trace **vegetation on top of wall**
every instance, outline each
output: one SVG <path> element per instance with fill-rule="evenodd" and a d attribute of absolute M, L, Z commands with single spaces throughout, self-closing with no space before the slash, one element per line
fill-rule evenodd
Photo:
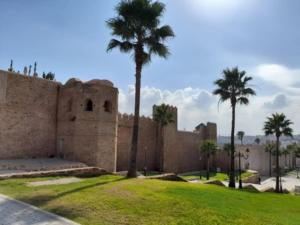
<path fill-rule="evenodd" d="M 50 80 L 54 80 L 55 78 L 55 73 L 49 72 L 47 74 L 44 72 L 43 71 L 42 78 L 45 79 Z"/>

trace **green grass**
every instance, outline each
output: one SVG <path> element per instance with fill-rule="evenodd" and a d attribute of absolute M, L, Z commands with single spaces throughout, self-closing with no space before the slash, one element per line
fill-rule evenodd
<path fill-rule="evenodd" d="M 201 175 L 201 179 L 202 181 L 206 181 L 206 171 L 196 171 L 194 172 L 182 174 L 179 176 L 187 180 L 191 180 L 200 179 L 200 175 Z M 228 175 L 225 173 L 220 173 L 210 172 L 210 180 L 218 180 L 223 181 L 228 180 Z M 248 172 L 243 172 L 242 175 L 242 179 L 245 179 L 253 175 L 252 173 Z"/>
<path fill-rule="evenodd" d="M 176 182 L 142 179 L 124 179 L 120 176 L 108 176 L 85 178 L 82 182 L 63 185 L 32 187 L 25 186 L 25 182 L 41 180 L 37 178 L 27 179 L 15 179 L 0 181 L 0 192 L 20 200 L 27 202 L 85 225 L 119 225 L 123 224 L 134 225 L 202 225 L 271 225 L 300 225 L 300 198 L 296 196 L 270 193 L 253 193 L 225 188 L 212 185 L 196 184 L 181 182 Z"/>

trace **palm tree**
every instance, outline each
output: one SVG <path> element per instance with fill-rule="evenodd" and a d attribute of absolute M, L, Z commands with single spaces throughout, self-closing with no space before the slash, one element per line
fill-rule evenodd
<path fill-rule="evenodd" d="M 235 135 L 235 118 L 236 108 L 237 104 L 244 105 L 248 105 L 249 101 L 248 97 L 254 95 L 255 95 L 255 91 L 248 86 L 248 82 L 252 80 L 252 77 L 246 76 L 246 71 L 240 71 L 237 67 L 232 69 L 227 69 L 223 71 L 223 78 L 216 80 L 215 84 L 218 88 L 212 94 L 219 95 L 220 99 L 219 102 L 231 101 L 230 102 L 232 110 L 232 115 L 231 138 L 231 151 L 230 160 L 231 162 L 229 187 L 235 187 L 235 164 L 234 159 L 235 145 L 234 141 Z"/>
<path fill-rule="evenodd" d="M 260 138 L 256 137 L 254 141 L 257 145 L 259 145 L 261 141 Z"/>
<path fill-rule="evenodd" d="M 160 140 L 158 145 L 157 145 L 160 154 L 157 155 L 160 155 L 159 163 L 159 168 L 162 172 L 163 171 L 163 167 L 164 157 L 163 148 L 164 142 L 163 144 L 164 136 L 164 130 L 163 128 L 167 125 L 173 122 L 174 122 L 174 114 L 170 111 L 168 106 L 164 104 L 163 104 L 159 106 L 155 106 L 154 109 L 153 118 L 156 123 L 157 121 L 158 126 L 157 133 L 157 140 Z"/>
<path fill-rule="evenodd" d="M 269 175 L 271 178 L 272 174 L 272 156 L 275 148 L 275 144 L 271 142 L 269 144 L 268 142 L 265 146 L 265 152 L 269 153 Z"/>
<path fill-rule="evenodd" d="M 206 176 L 207 180 L 209 180 L 210 166 L 210 157 L 215 154 L 218 148 L 215 142 L 216 141 L 210 140 L 206 140 L 201 144 L 200 149 L 203 154 L 205 154 L 206 158 Z"/>
<path fill-rule="evenodd" d="M 245 133 L 244 131 L 238 131 L 237 134 L 238 138 L 241 142 L 241 145 L 243 145 L 243 140 Z"/>
<path fill-rule="evenodd" d="M 161 18 L 165 10 L 165 5 L 157 1 L 153 2 L 150 0 L 123 0 L 117 5 L 116 10 L 117 16 L 107 21 L 107 25 L 112 31 L 112 35 L 120 37 L 120 40 L 112 39 L 108 45 L 107 51 L 111 51 L 112 49 L 117 48 L 122 52 L 127 53 L 132 53 L 135 64 L 135 76 L 136 80 L 135 85 L 135 97 L 134 118 L 131 150 L 129 170 L 128 171 L 127 177 L 136 177 L 137 165 L 136 166 L 139 126 L 140 104 L 140 94 L 142 69 L 145 64 L 150 63 L 152 54 L 165 58 L 169 55 L 168 47 L 164 44 L 167 38 L 175 36 L 170 26 L 166 25 L 159 27 Z"/>
<path fill-rule="evenodd" d="M 282 148 L 281 153 L 282 154 L 285 156 L 285 167 L 287 167 L 287 157 L 290 153 L 290 147 L 287 146 L 286 148 Z"/>
<path fill-rule="evenodd" d="M 267 117 L 267 121 L 265 122 L 263 130 L 264 130 L 266 136 L 271 135 L 275 135 L 276 137 L 276 192 L 281 192 L 280 187 L 280 181 L 279 183 L 280 177 L 279 157 L 280 151 L 279 153 L 280 137 L 282 136 L 286 136 L 293 137 L 293 131 L 291 127 L 289 127 L 293 124 L 290 120 L 286 119 L 286 117 L 283 113 L 279 114 L 280 113 L 276 113 L 271 116 L 272 117 Z"/>

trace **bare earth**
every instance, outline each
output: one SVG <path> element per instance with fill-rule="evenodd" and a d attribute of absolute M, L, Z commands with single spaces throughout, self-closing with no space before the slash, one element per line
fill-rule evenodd
<path fill-rule="evenodd" d="M 81 181 L 81 179 L 75 177 L 71 177 L 69 178 L 63 178 L 50 180 L 42 181 L 31 182 L 27 183 L 27 186 L 38 186 L 55 185 L 60 185 L 65 184 L 76 183 Z"/>

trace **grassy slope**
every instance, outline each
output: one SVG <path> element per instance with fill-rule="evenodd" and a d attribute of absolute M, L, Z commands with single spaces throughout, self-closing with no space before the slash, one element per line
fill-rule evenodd
<path fill-rule="evenodd" d="M 202 175 L 201 180 L 206 181 L 206 172 L 204 171 L 198 172 L 188 173 L 187 173 L 183 175 L 179 175 L 183 178 L 189 180 L 198 179 L 200 178 L 200 174 Z M 211 171 L 210 176 L 210 180 L 218 180 L 223 181 L 228 180 L 228 175 L 225 173 L 212 173 Z M 242 179 L 244 179 L 248 178 L 253 175 L 252 173 L 248 172 L 243 172 L 242 175 Z"/>
<path fill-rule="evenodd" d="M 126 180 L 116 176 L 104 176 L 102 177 L 85 179 L 79 183 L 64 185 L 37 187 L 28 187 L 23 184 L 29 181 L 42 179 L 19 179 L 0 181 L 0 192 L 66 217 L 85 225 L 98 225 L 106 224 L 117 225 L 121 224 L 136 225 L 145 224 L 149 225 L 164 224 L 177 225 L 196 224 L 224 224 L 228 225 L 241 224 L 246 225 L 273 224 L 300 225 L 300 198 L 296 196 L 266 193 L 262 194 L 232 190 L 211 185 L 203 185 L 187 183 L 136 179 Z"/>

